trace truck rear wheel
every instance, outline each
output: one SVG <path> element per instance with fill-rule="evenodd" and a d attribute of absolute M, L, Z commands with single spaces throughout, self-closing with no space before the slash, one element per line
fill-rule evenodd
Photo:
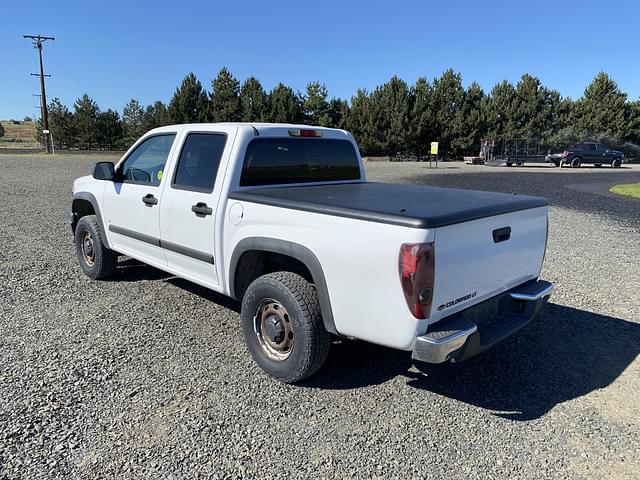
<path fill-rule="evenodd" d="M 620 167 L 622 163 L 620 158 L 616 158 L 612 161 L 611 166 L 614 168 L 618 168 Z"/>
<path fill-rule="evenodd" d="M 96 280 L 107 278 L 115 272 L 116 269 L 118 254 L 106 247 L 101 234 L 95 215 L 82 216 L 79 220 L 75 230 L 75 248 L 80 266 L 84 273 L 90 278 Z"/>
<path fill-rule="evenodd" d="M 581 159 L 578 157 L 574 157 L 571 161 L 570 165 L 571 165 L 572 168 L 579 168 L 581 165 Z"/>
<path fill-rule="evenodd" d="M 308 377 L 321 368 L 327 358 L 330 344 L 330 336 L 324 327 L 316 291 L 314 286 L 302 277 L 292 272 L 275 272 L 260 277 L 251 283 L 244 294 L 241 311 L 241 320 L 245 344 L 256 363 L 268 374 L 286 383 L 295 383 Z"/>

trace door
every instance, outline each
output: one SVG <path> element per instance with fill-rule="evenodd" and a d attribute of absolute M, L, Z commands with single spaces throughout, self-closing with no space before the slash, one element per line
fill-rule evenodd
<path fill-rule="evenodd" d="M 219 286 L 215 254 L 216 211 L 220 197 L 221 181 L 215 181 L 224 175 L 219 173 L 220 162 L 228 158 L 236 128 L 217 127 L 216 131 L 189 132 L 185 136 L 175 170 L 170 183 L 165 186 L 160 211 L 161 242 L 170 268 L 184 276 L 207 286 L 214 287 Z"/>
<path fill-rule="evenodd" d="M 583 158 L 583 162 L 588 163 L 600 163 L 600 156 L 597 151 L 596 144 L 592 143 L 586 143 L 585 146 L 584 154 Z"/>
<path fill-rule="evenodd" d="M 146 262 L 166 265 L 165 255 L 160 246 L 160 227 L 159 222 L 161 189 L 164 168 L 175 138 L 175 133 L 153 135 L 145 139 L 118 165 L 116 172 L 116 181 L 107 185 L 104 196 L 104 209 L 110 240 L 114 250 Z"/>
<path fill-rule="evenodd" d="M 609 156 L 608 151 L 604 144 L 600 143 L 596 144 L 596 156 L 597 158 L 594 157 L 594 162 L 605 163 L 610 163 L 611 159 Z"/>

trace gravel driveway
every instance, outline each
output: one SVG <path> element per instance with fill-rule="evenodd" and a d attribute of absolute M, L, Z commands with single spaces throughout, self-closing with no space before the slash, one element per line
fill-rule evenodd
<path fill-rule="evenodd" d="M 381 181 L 413 182 L 542 194 L 551 198 L 550 239 L 543 276 L 559 285 L 542 318 L 485 354 L 461 365 L 413 366 L 409 354 L 357 342 L 335 343 L 326 367 L 303 386 L 287 386 L 271 380 L 253 364 L 242 343 L 236 302 L 133 261 L 124 262 L 114 281 L 92 282 L 82 275 L 76 263 L 66 218 L 72 179 L 89 171 L 91 162 L 75 157 L 0 156 L 0 467 L 0 478 L 427 478 L 640 478 L 640 239 L 639 235 L 640 201 L 620 199 L 570 186 L 639 180 L 640 169 L 605 170 L 499 169 L 446 164 L 435 173 L 418 164 L 368 164 L 370 178 Z M 625 214 L 613 210 L 623 205 Z"/>

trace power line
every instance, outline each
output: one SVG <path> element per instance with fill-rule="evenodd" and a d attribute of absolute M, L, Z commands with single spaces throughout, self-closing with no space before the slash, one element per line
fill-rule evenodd
<path fill-rule="evenodd" d="M 43 36 L 39 35 L 23 35 L 23 38 L 31 40 L 34 46 L 38 51 L 39 58 L 40 74 L 32 73 L 31 75 L 40 77 L 41 118 L 42 120 L 43 133 L 48 153 L 51 153 L 51 146 L 48 119 L 48 115 L 46 99 L 45 82 L 45 77 L 49 77 L 52 75 L 45 75 L 44 72 L 42 56 L 42 46 L 45 41 L 50 40 L 56 40 L 52 37 Z"/>

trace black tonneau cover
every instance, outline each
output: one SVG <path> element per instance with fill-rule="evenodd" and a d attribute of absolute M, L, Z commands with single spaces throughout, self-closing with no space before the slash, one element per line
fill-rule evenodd
<path fill-rule="evenodd" d="M 250 202 L 329 215 L 338 216 L 416 228 L 435 228 L 516 211 L 545 206 L 549 204 L 546 198 L 511 194 L 404 184 L 367 183 L 357 183 L 248 189 L 231 193 L 230 198 Z"/>

